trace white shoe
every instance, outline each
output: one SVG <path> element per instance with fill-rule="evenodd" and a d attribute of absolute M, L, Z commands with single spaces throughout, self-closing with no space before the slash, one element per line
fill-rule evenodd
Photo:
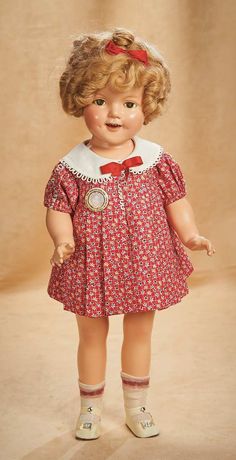
<path fill-rule="evenodd" d="M 125 422 L 129 429 L 138 437 L 151 437 L 159 435 L 160 432 L 153 419 L 151 414 L 148 412 L 146 412 L 146 408 L 143 406 L 133 408 L 125 408 L 126 414 L 126 418 Z"/>
<path fill-rule="evenodd" d="M 97 439 L 101 434 L 101 408 L 94 406 L 87 407 L 82 407 L 78 419 L 76 423 L 75 436 L 76 439 L 82 439 L 86 440 Z"/>

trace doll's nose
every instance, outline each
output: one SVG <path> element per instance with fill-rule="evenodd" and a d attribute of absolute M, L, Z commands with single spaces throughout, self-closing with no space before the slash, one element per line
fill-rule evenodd
<path fill-rule="evenodd" d="M 119 117 L 121 113 L 120 105 L 116 103 L 114 103 L 109 106 L 109 116 L 112 117 Z"/>

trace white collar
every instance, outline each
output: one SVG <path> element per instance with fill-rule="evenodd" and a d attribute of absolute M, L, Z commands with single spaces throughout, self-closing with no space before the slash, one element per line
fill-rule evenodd
<path fill-rule="evenodd" d="M 113 179 L 112 173 L 102 174 L 100 170 L 100 166 L 112 162 L 122 163 L 125 159 L 119 160 L 103 157 L 98 155 L 85 145 L 85 141 L 77 145 L 64 156 L 59 162 L 65 166 L 75 175 L 84 180 L 95 183 L 99 182 L 100 183 L 109 181 Z M 164 151 L 163 147 L 160 145 L 134 135 L 133 139 L 135 146 L 133 151 L 126 159 L 136 156 L 141 156 L 143 164 L 138 166 L 129 167 L 130 172 L 136 174 L 140 174 L 158 163 Z"/>

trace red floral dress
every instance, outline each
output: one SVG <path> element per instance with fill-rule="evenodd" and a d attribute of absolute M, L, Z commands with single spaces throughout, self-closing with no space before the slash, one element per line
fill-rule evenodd
<path fill-rule="evenodd" d="M 127 159 L 141 158 L 142 164 L 127 168 L 127 160 L 114 160 L 99 156 L 87 147 L 85 142 L 77 145 L 64 157 L 56 165 L 46 186 L 44 200 L 44 205 L 57 211 L 69 213 L 72 219 L 75 244 L 75 253 L 59 267 L 53 266 L 48 286 L 48 295 L 64 304 L 64 309 L 83 316 L 97 317 L 164 309 L 179 302 L 189 291 L 186 280 L 194 269 L 175 231 L 168 223 L 165 207 L 186 195 L 186 185 L 179 165 L 160 145 L 135 136 L 133 140 L 135 144 L 134 152 Z M 119 164 L 120 171 L 118 175 L 101 173 L 101 166 L 112 163 Z"/>

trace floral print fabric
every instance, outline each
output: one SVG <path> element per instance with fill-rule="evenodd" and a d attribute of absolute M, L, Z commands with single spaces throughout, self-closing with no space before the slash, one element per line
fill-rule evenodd
<path fill-rule="evenodd" d="M 158 163 L 141 174 L 129 173 L 127 177 L 124 173 L 108 182 L 96 185 L 75 175 L 64 165 L 59 162 L 53 170 L 45 190 L 44 206 L 62 212 L 71 213 L 75 243 L 75 253 L 59 267 L 52 267 L 48 288 L 48 295 L 64 304 L 64 309 L 83 316 L 100 317 L 135 312 L 164 309 L 179 302 L 189 292 L 186 279 L 194 269 L 176 233 L 167 221 L 166 206 L 186 195 L 186 185 L 180 167 L 168 152 L 163 152 Z M 107 207 L 101 211 L 93 211 L 86 206 L 85 201 L 86 192 L 96 187 L 103 189 L 108 195 L 109 199 Z M 121 192 L 123 207 L 121 202 Z"/>

